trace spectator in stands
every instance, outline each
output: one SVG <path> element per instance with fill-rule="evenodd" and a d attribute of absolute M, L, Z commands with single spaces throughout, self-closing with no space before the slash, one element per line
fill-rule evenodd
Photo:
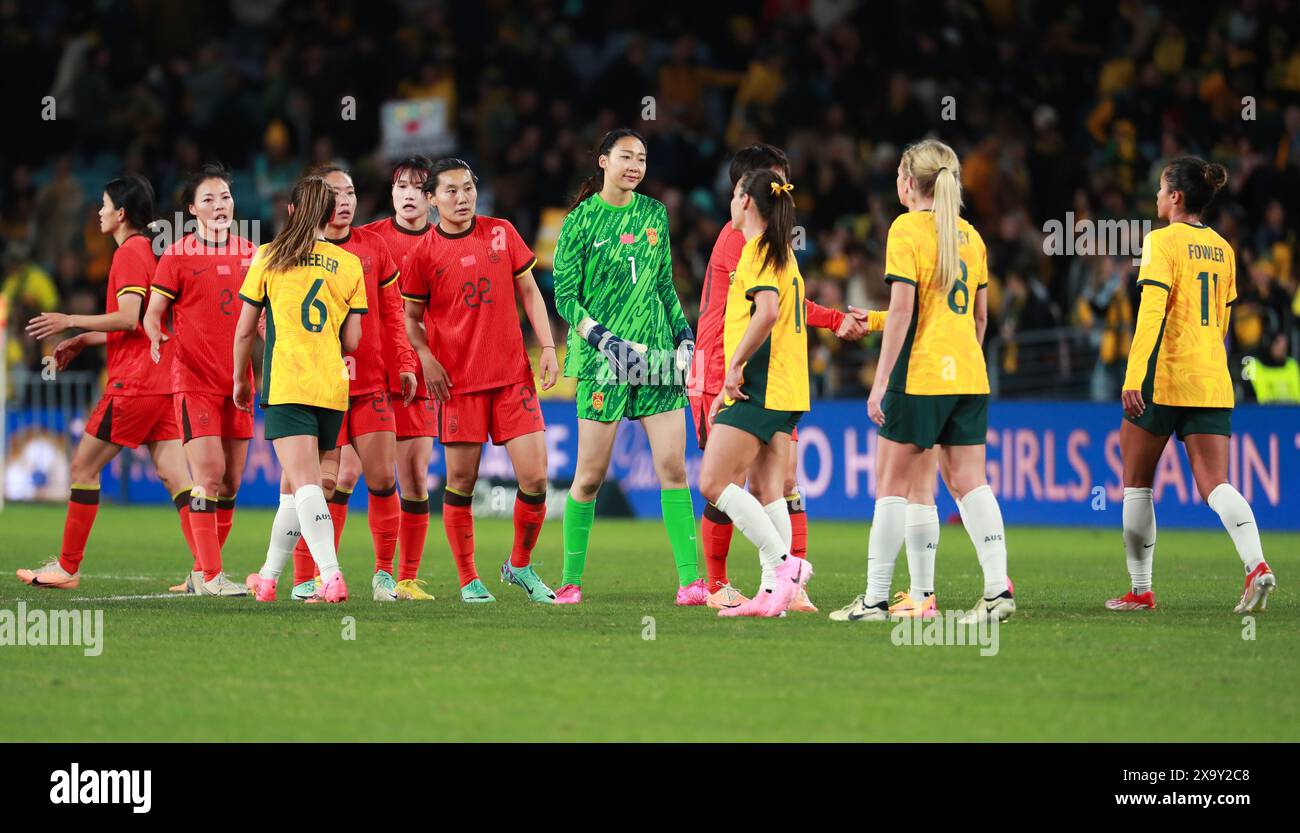
<path fill-rule="evenodd" d="M 1255 359 L 1249 366 L 1249 375 L 1256 400 L 1261 404 L 1300 404 L 1300 364 L 1294 356 L 1290 355 L 1290 340 L 1285 332 L 1275 332 L 1269 341 L 1267 351 Z"/>

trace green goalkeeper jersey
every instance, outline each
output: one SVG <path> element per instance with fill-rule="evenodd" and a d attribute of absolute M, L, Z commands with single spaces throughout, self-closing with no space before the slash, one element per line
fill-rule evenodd
<path fill-rule="evenodd" d="M 606 359 L 578 333 L 578 324 L 588 316 L 623 340 L 647 347 L 651 366 L 662 364 L 675 348 L 675 336 L 688 326 L 673 284 L 667 211 L 662 202 L 635 192 L 631 201 L 624 207 L 611 206 L 596 193 L 570 211 L 562 226 L 554 258 L 554 291 L 558 312 L 569 325 L 564 375 L 581 379 L 599 379 L 608 374 Z"/>

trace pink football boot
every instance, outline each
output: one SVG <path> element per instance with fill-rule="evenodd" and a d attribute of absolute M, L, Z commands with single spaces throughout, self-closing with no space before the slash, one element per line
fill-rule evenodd
<path fill-rule="evenodd" d="M 582 590 L 580 585 L 572 584 L 567 584 L 558 589 L 556 592 L 554 604 L 580 604 L 582 600 Z"/>
<path fill-rule="evenodd" d="M 703 606 L 707 604 L 709 596 L 706 583 L 703 579 L 698 579 L 688 585 L 680 587 L 677 592 L 675 605 L 680 606 Z"/>

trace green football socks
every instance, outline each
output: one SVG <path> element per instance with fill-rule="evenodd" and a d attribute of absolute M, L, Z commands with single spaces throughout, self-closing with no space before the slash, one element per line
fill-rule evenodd
<path fill-rule="evenodd" d="M 564 554 L 562 585 L 581 585 L 586 559 L 590 534 L 594 516 L 595 501 L 579 502 L 571 494 L 566 497 L 566 504 L 563 520 L 563 532 Z"/>
<path fill-rule="evenodd" d="M 696 524 L 690 488 L 661 489 L 661 508 L 663 521 L 667 532 L 681 586 L 686 586 L 700 579 L 698 562 Z"/>

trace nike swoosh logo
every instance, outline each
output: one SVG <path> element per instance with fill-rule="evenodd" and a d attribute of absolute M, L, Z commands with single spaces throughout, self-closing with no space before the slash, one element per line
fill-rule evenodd
<path fill-rule="evenodd" d="M 1146 549 L 1152 548 L 1155 544 L 1146 544 L 1142 546 Z"/>
<path fill-rule="evenodd" d="M 609 242 L 609 238 L 595 243 L 593 248 L 598 248 L 604 245 Z"/>
<path fill-rule="evenodd" d="M 855 614 L 850 612 L 847 617 L 849 621 L 856 621 L 860 620 L 865 617 L 865 614 Z"/>
<path fill-rule="evenodd" d="M 49 584 L 42 582 L 39 578 L 34 576 L 31 582 L 33 586 L 53 586 L 53 584 Z"/>
<path fill-rule="evenodd" d="M 1254 522 L 1246 521 L 1248 522 L 1241 522 L 1236 524 L 1237 527 L 1241 527 L 1241 526 L 1249 524 Z"/>

